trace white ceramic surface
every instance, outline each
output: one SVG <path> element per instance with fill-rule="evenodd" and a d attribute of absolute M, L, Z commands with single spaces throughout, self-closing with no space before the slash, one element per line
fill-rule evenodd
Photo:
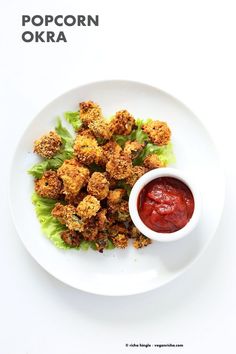
<path fill-rule="evenodd" d="M 185 271 L 203 252 L 215 233 L 222 212 L 224 197 L 224 179 L 216 150 L 205 128 L 195 115 L 181 103 L 173 97 L 154 87 L 134 82 L 113 80 L 88 84 L 74 89 L 57 98 L 43 109 L 34 119 L 24 133 L 17 147 L 13 161 L 10 180 L 10 203 L 14 223 L 21 239 L 28 251 L 42 267 L 54 276 L 69 285 L 88 292 L 106 295 L 127 295 L 141 293 L 161 286 L 169 282 Z M 127 109 L 136 117 L 159 119 L 167 121 L 171 128 L 175 153 L 177 161 L 176 166 L 196 180 L 202 196 L 202 213 L 201 220 L 196 228 L 189 236 L 177 242 L 169 243 L 154 242 L 151 246 L 144 249 L 137 250 L 132 247 L 122 250 L 107 251 L 102 254 L 91 250 L 87 252 L 72 250 L 67 251 L 58 249 L 41 233 L 40 226 L 31 203 L 31 196 L 33 188 L 33 179 L 26 172 L 38 159 L 32 152 L 32 143 L 39 136 L 55 126 L 56 117 L 66 111 L 78 109 L 78 102 L 91 99 L 98 102 L 104 110 L 104 114 L 108 116 L 123 108 Z"/>
<path fill-rule="evenodd" d="M 143 175 L 135 184 L 132 189 L 129 199 L 129 206 L 130 214 L 131 218 L 138 229 L 145 235 L 153 240 L 163 242 L 170 242 L 174 241 L 179 240 L 189 235 L 194 229 L 197 225 L 200 219 L 200 210 L 201 206 L 200 195 L 199 191 L 197 187 L 197 181 L 193 181 L 185 174 L 179 169 L 166 167 L 168 168 L 160 168 L 152 170 Z M 194 199 L 194 209 L 193 214 L 191 218 L 187 224 L 181 229 L 177 231 L 170 233 L 164 233 L 156 232 L 145 225 L 139 215 L 138 208 L 138 198 L 141 191 L 147 184 L 155 179 L 162 177 L 172 177 L 177 179 L 181 181 L 187 185 L 191 191 Z"/>

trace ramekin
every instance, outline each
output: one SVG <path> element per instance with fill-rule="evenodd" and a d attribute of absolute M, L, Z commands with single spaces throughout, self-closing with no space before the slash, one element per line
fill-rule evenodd
<path fill-rule="evenodd" d="M 150 171 L 146 173 L 141 177 L 137 181 L 133 187 L 130 194 L 129 201 L 129 210 L 132 221 L 141 233 L 146 236 L 153 240 L 164 242 L 169 242 L 178 240 L 183 238 L 190 234 L 194 229 L 197 225 L 200 219 L 201 209 L 201 202 L 199 193 L 193 180 L 188 176 L 180 170 L 176 168 L 170 168 L 158 168 Z M 138 198 L 141 191 L 150 181 L 162 177 L 170 177 L 175 178 L 186 184 L 192 193 L 194 200 L 194 209 L 193 214 L 191 218 L 185 226 L 181 229 L 177 231 L 169 233 L 160 233 L 153 230 L 144 224 L 139 215 L 138 208 Z"/>

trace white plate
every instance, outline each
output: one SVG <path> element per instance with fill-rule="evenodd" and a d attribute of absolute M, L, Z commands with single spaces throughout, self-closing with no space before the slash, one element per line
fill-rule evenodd
<path fill-rule="evenodd" d="M 47 106 L 37 115 L 24 133 L 17 147 L 12 166 L 10 181 L 10 202 L 14 222 L 21 239 L 30 253 L 40 265 L 55 277 L 67 284 L 79 289 L 93 293 L 107 295 L 127 295 L 141 293 L 161 286 L 171 281 L 185 271 L 203 252 L 215 233 L 222 211 L 224 196 L 224 180 L 217 153 L 213 144 L 204 126 L 192 112 L 176 99 L 156 88 L 141 83 L 126 81 L 105 81 L 88 84 L 69 91 L 56 99 Z M 56 117 L 66 111 L 78 109 L 78 103 L 90 99 L 99 103 L 103 109 L 105 115 L 109 116 L 118 110 L 125 108 L 137 117 L 158 119 L 167 121 L 171 128 L 175 153 L 177 161 L 176 166 L 191 175 L 197 182 L 203 198 L 201 219 L 197 228 L 187 238 L 171 243 L 160 243 L 156 242 L 144 249 L 137 250 L 132 247 L 122 250 L 106 251 L 102 254 L 93 251 L 59 250 L 41 233 L 40 226 L 31 203 L 31 196 L 33 189 L 33 178 L 25 172 L 37 161 L 37 157 L 32 153 L 32 144 L 35 139 L 55 126 Z"/>

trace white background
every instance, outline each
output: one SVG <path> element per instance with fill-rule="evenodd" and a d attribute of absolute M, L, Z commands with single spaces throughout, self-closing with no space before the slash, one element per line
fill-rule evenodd
<path fill-rule="evenodd" d="M 188 0 L 104 1 L 87 0 L 49 1 L 12 0 L 1 4 L 1 100 L 1 175 L 1 236 L 0 259 L 1 298 L 0 305 L 0 354 L 35 354 L 140 353 L 235 353 L 236 303 L 236 270 L 235 185 L 235 123 L 236 62 L 235 39 L 236 27 L 234 1 Z M 180 99 L 196 113 L 210 131 L 221 153 L 226 174 L 226 198 L 224 212 L 218 231 L 206 252 L 194 266 L 178 279 L 161 289 L 137 296 L 118 298 L 101 297 L 80 292 L 60 283 L 39 267 L 23 247 L 17 235 L 9 213 L 7 198 L 8 177 L 10 160 L 17 142 L 27 125 L 40 109 L 58 95 L 71 88 L 87 82 L 112 78 L 137 80 L 155 85 Z M 100 27 L 82 28 L 64 28 L 69 43 L 24 43 L 21 39 L 21 14 L 86 14 L 100 14 Z M 126 348 L 125 343 L 184 343 L 184 348 L 166 349 Z"/>

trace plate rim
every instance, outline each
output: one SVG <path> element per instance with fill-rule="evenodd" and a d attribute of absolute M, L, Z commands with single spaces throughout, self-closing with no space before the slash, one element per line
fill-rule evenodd
<path fill-rule="evenodd" d="M 226 187 L 225 174 L 223 168 L 221 168 L 221 178 L 222 182 L 221 189 L 221 207 L 218 220 L 213 231 L 201 250 L 194 259 L 193 259 L 182 269 L 174 274 L 164 281 L 158 284 L 152 284 L 140 290 L 126 291 L 123 290 L 122 293 L 116 294 L 106 292 L 99 289 L 89 290 L 84 287 L 80 287 L 76 286 L 69 281 L 64 280 L 63 278 L 50 272 L 37 255 L 33 254 L 22 236 L 22 232 L 19 230 L 12 204 L 11 185 L 14 163 L 18 149 L 26 132 L 31 126 L 36 118 L 45 110 L 52 105 L 58 100 L 62 98 L 64 95 L 69 94 L 76 90 L 92 85 L 113 83 L 122 84 L 134 84 L 144 86 L 158 91 L 175 101 L 192 114 L 204 130 L 208 137 L 217 156 L 219 166 L 222 167 L 222 158 L 218 150 L 218 146 L 216 144 L 214 139 L 202 121 L 187 105 L 171 94 L 151 84 L 144 82 L 132 80 L 114 79 L 110 79 L 106 80 L 100 80 L 92 81 L 78 85 L 64 92 L 57 96 L 49 102 L 37 113 L 33 117 L 25 127 L 16 144 L 12 155 L 9 169 L 8 194 L 8 202 L 11 218 L 17 234 L 30 256 L 51 276 L 58 280 L 62 283 L 68 285 L 73 288 L 90 294 L 113 297 L 130 296 L 141 294 L 158 289 L 175 280 L 189 270 L 201 257 L 205 252 L 215 235 L 218 229 L 220 224 L 225 203 L 225 191 Z"/>

